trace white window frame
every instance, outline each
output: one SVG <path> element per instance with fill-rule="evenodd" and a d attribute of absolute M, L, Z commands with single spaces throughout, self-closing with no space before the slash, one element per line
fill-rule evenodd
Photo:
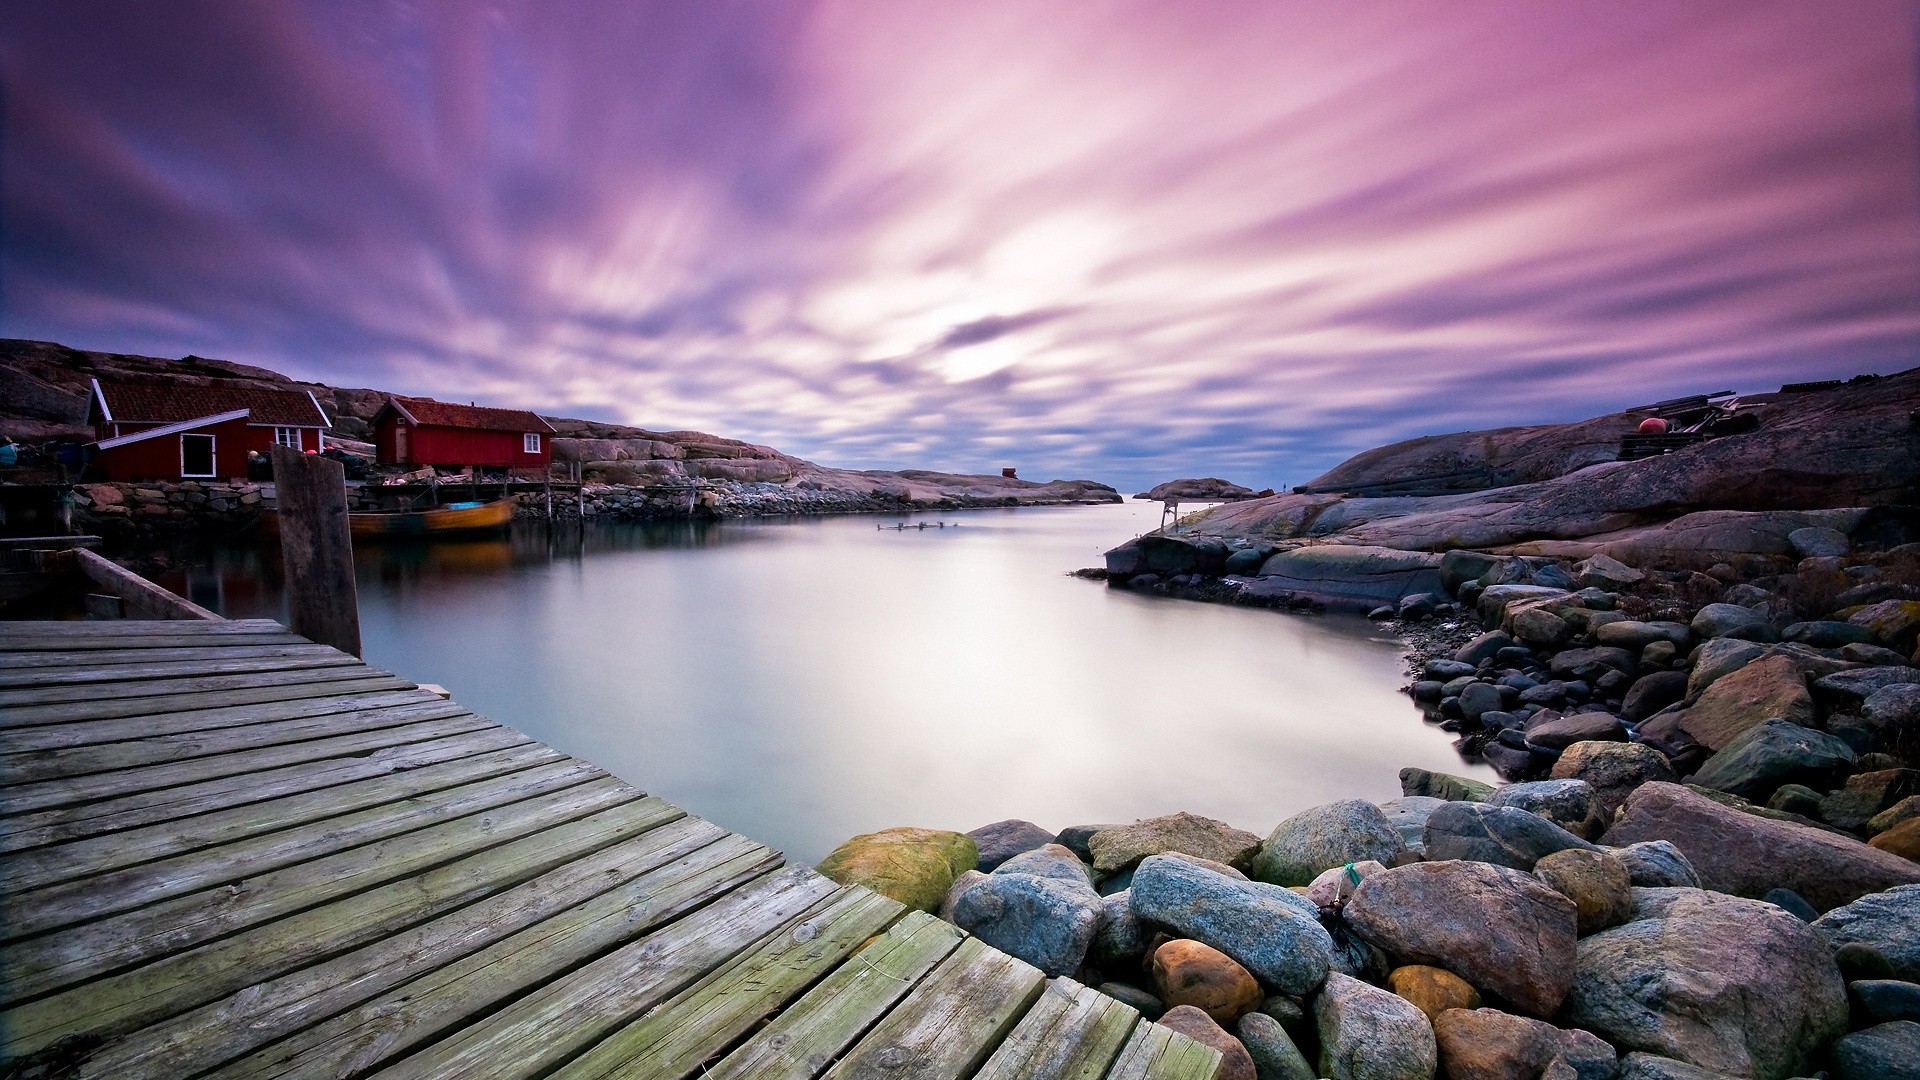
<path fill-rule="evenodd" d="M 304 440 L 303 429 L 296 426 L 274 426 L 273 431 L 273 445 L 285 447 L 298 451 L 304 451 Z M 287 441 L 290 435 L 291 441 Z"/>
<path fill-rule="evenodd" d="M 180 434 L 180 474 L 183 479 L 217 478 L 218 474 L 217 439 L 213 434 L 188 432 Z M 203 438 L 207 440 L 209 451 L 209 471 L 205 473 L 189 473 L 186 468 L 185 455 L 185 443 L 188 438 Z"/>
<path fill-rule="evenodd" d="M 541 436 L 537 433 L 523 433 L 523 453 L 530 454 L 537 454 L 541 452 Z"/>

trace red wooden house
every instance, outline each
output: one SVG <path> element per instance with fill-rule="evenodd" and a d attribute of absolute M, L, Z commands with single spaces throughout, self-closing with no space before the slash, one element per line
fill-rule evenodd
<path fill-rule="evenodd" d="M 377 462 L 390 465 L 545 469 L 551 463 L 553 427 L 531 411 L 452 404 L 430 399 L 391 396 L 373 420 Z"/>
<path fill-rule="evenodd" d="M 88 420 L 96 432 L 94 464 L 110 481 L 157 480 L 245 479 L 249 452 L 267 453 L 275 444 L 313 453 L 324 449 L 324 436 L 332 424 L 314 396 L 308 391 L 175 383 L 103 383 L 93 380 Z"/>

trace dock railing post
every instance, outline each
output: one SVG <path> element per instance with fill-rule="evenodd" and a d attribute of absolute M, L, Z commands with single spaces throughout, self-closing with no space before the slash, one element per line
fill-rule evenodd
<path fill-rule="evenodd" d="M 362 652 L 344 470 L 340 463 L 314 454 L 306 454 L 278 445 L 272 449 L 279 527 L 292 631 L 313 640 L 358 657 Z"/>

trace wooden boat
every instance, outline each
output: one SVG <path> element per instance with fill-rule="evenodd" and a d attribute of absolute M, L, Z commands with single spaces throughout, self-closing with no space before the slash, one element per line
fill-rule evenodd
<path fill-rule="evenodd" d="M 512 496 L 488 502 L 458 502 L 421 510 L 352 512 L 348 516 L 352 538 L 368 540 L 475 533 L 504 529 L 511 521 L 518 500 Z M 277 513 L 269 511 L 262 522 L 269 533 L 278 533 Z"/>

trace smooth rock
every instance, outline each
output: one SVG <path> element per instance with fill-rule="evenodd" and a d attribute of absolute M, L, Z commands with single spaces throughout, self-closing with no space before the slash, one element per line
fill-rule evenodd
<path fill-rule="evenodd" d="M 1081 968 L 1104 916 L 1102 899 L 1091 887 L 1074 882 L 1025 874 L 989 874 L 986 879 L 963 892 L 954 903 L 953 922 L 991 946 L 1034 965 L 1050 976 L 1070 975 Z"/>
<path fill-rule="evenodd" d="M 1259 984 L 1245 968 L 1223 953 L 1203 943 L 1187 939 L 1176 939 L 1163 944 L 1152 953 L 1150 971 L 1159 998 L 1170 1007 L 1191 1006 L 1201 1009 L 1223 1027 L 1232 1025 L 1239 1017 L 1258 1008 L 1265 998 Z"/>
<path fill-rule="evenodd" d="M 1304 897 L 1284 887 L 1256 881 L 1238 881 L 1169 857 L 1153 856 L 1143 860 L 1133 877 L 1131 907 L 1138 918 L 1208 944 L 1232 957 L 1269 988 L 1283 993 L 1306 994 L 1319 986 L 1332 962 L 1333 940 L 1318 920 L 1318 909 Z"/>
<path fill-rule="evenodd" d="M 1636 887 L 1676 887 L 1699 888 L 1701 883 L 1697 872 L 1681 850 L 1670 842 L 1662 840 L 1638 842 L 1606 849 L 1628 869 L 1631 886 Z"/>
<path fill-rule="evenodd" d="M 1867 946 L 1877 952 L 1887 965 L 1885 973 L 1874 972 L 1875 976 L 1897 978 L 1911 982 L 1920 982 L 1920 885 L 1906 885 L 1862 897 L 1847 905 L 1829 911 L 1812 925 L 1836 950 L 1851 945 Z"/>
<path fill-rule="evenodd" d="M 1559 752 L 1576 743 L 1598 741 L 1624 741 L 1627 737 L 1627 730 L 1618 717 L 1604 711 L 1588 711 L 1566 714 L 1543 710 L 1528 721 L 1525 727 L 1526 744 L 1530 747 Z"/>
<path fill-rule="evenodd" d="M 1644 580 L 1644 573 L 1604 554 L 1595 554 L 1575 567 L 1576 583 L 1583 587 L 1617 592 L 1628 589 Z"/>
<path fill-rule="evenodd" d="M 1691 648 L 1693 632 L 1685 623 L 1660 621 L 1643 621 L 1627 619 L 1607 623 L 1596 630 L 1593 635 L 1599 645 L 1623 649 L 1637 656 L 1650 642 L 1665 640 L 1682 649 Z"/>
<path fill-rule="evenodd" d="M 1617 1068 L 1617 1054 L 1610 1045 L 1587 1031 L 1558 1028 L 1549 1023 L 1488 1008 L 1451 1010 L 1438 1016 L 1433 1023 L 1441 1069 L 1448 1080 L 1538 1080 L 1555 1060 L 1563 1061 L 1578 1080 L 1611 1080 Z"/>
<path fill-rule="evenodd" d="M 1841 977 L 1824 942 L 1811 928 L 1773 905 L 1695 890 L 1675 890 L 1686 893 L 1665 904 L 1661 912 L 1594 935 L 1580 941 L 1575 984 L 1565 1014 L 1568 1019 L 1622 1047 L 1658 1053 L 1707 1068 L 1767 1080 L 1783 1080 L 1798 1073 L 1817 1050 L 1846 1029 L 1847 1005 Z"/>
<path fill-rule="evenodd" d="M 969 888 L 985 879 L 987 875 L 977 870 L 968 870 L 958 876 L 943 898 L 937 913 L 939 918 L 949 922 L 953 921 L 953 908 L 959 897 Z"/>
<path fill-rule="evenodd" d="M 1121 982 L 1105 982 L 1096 987 L 1098 991 L 1116 999 L 1140 1012 L 1146 1020 L 1155 1020 L 1167 1010 L 1165 1004 L 1145 990 Z"/>
<path fill-rule="evenodd" d="M 1050 843 L 1017 855 L 1003 862 L 993 874 L 1026 874 L 1066 881 L 1093 889 L 1093 879 L 1090 870 L 1068 849 L 1063 846 Z"/>
<path fill-rule="evenodd" d="M 1913 862 L 1920 863 L 1920 819 L 1910 819 L 1875 835 L 1869 841 L 1869 845 L 1877 849 L 1891 853 Z"/>
<path fill-rule="evenodd" d="M 1236 1027 L 1236 1034 L 1253 1061 L 1259 1080 L 1315 1080 L 1316 1073 L 1278 1020 L 1262 1012 L 1250 1012 L 1240 1018 Z"/>
<path fill-rule="evenodd" d="M 1488 805 L 1512 807 L 1540 816 L 1583 839 L 1595 840 L 1604 830 L 1611 815 L 1589 783 L 1575 779 L 1549 780 L 1510 784 L 1497 790 L 1488 801 Z"/>
<path fill-rule="evenodd" d="M 1694 636 L 1703 639 L 1713 639 L 1730 637 L 1756 641 L 1778 640 L 1769 619 L 1764 613 L 1737 604 L 1715 603 L 1702 606 L 1697 612 L 1689 625 Z"/>
<path fill-rule="evenodd" d="M 1493 630 L 1478 636 L 1455 651 L 1452 658 L 1455 662 L 1476 667 L 1481 661 L 1490 659 L 1501 649 L 1513 646 L 1516 642 L 1509 634 L 1500 630 Z"/>
<path fill-rule="evenodd" d="M 1647 840 L 1670 840 L 1691 862 L 1706 888 L 1741 896 L 1760 897 L 1772 888 L 1790 888 L 1824 911 L 1898 885 L 1920 882 L 1920 866 L 1852 839 L 1818 828 L 1760 817 L 1723 805 L 1677 784 L 1654 782 L 1637 789 L 1602 840 L 1612 846 Z"/>
<path fill-rule="evenodd" d="M 974 839 L 979 851 L 979 859 L 976 869 L 989 872 L 1014 856 L 1053 842 L 1053 834 L 1030 822 L 1017 819 L 1009 819 L 973 829 L 967 834 Z"/>
<path fill-rule="evenodd" d="M 1644 670 L 1648 669 L 1659 670 L 1670 668 L 1679 657 L 1679 650 L 1671 641 L 1656 641 L 1650 643 L 1642 649 L 1640 657 L 1640 667 Z"/>
<path fill-rule="evenodd" d="M 1282 821 L 1261 846 L 1252 866 L 1252 876 L 1263 881 L 1286 886 L 1309 885 L 1322 872 L 1335 866 L 1370 860 L 1389 864 L 1405 850 L 1400 835 L 1377 805 L 1357 798 L 1314 807 Z"/>
<path fill-rule="evenodd" d="M 1069 849 L 1084 862 L 1092 864 L 1093 858 L 1087 845 L 1092 836 L 1102 831 L 1120 827 L 1116 824 L 1092 824 L 1071 826 L 1057 834 L 1051 841 Z"/>
<path fill-rule="evenodd" d="M 1706 1069 L 1684 1062 L 1661 1056 L 1636 1051 L 1625 1055 L 1621 1060 L 1621 1066 L 1614 1080 L 1741 1080 L 1725 1073 Z"/>
<path fill-rule="evenodd" d="M 1864 627 L 1838 620 L 1813 620 L 1790 624 L 1782 631 L 1781 638 L 1786 641 L 1802 644 L 1817 648 L 1839 648 L 1851 645 L 1872 645 L 1874 640 L 1873 632 Z M 1902 663 L 1905 658 L 1892 653 Z"/>
<path fill-rule="evenodd" d="M 1834 1080 L 1920 1080 L 1920 1024 L 1907 1019 L 1885 1023 L 1847 1035 L 1836 1042 L 1831 1051 Z"/>
<path fill-rule="evenodd" d="M 1411 852 L 1424 852 L 1424 824 L 1433 811 L 1448 801 L 1426 796 L 1409 795 L 1378 804 L 1382 813 L 1400 836 L 1403 844 Z"/>
<path fill-rule="evenodd" d="M 1825 788 L 1854 766 L 1855 752 L 1843 741 L 1829 734 L 1779 719 L 1767 719 L 1739 734 L 1695 773 L 1693 782 L 1764 803 L 1780 785 L 1793 783 Z"/>
<path fill-rule="evenodd" d="M 1403 795 L 1435 798 L 1446 801 L 1484 801 L 1494 790 L 1492 785 L 1468 778 L 1411 767 L 1400 769 L 1399 776 Z"/>
<path fill-rule="evenodd" d="M 1800 784 L 1788 783 L 1780 786 L 1766 801 L 1767 808 L 1812 819 L 1817 817 L 1824 796 L 1819 792 Z"/>
<path fill-rule="evenodd" d="M 1533 1015 L 1552 1016 L 1569 990 L 1577 929 L 1575 904 L 1530 874 L 1486 863 L 1450 860 L 1406 865 L 1377 874 L 1363 882 L 1343 912 L 1346 921 L 1361 937 L 1402 961 L 1439 966 Z"/>
<path fill-rule="evenodd" d="M 1641 744 L 1598 741 L 1574 743 L 1564 751 L 1550 772 L 1553 779 L 1582 779 L 1593 788 L 1598 799 L 1611 810 L 1615 810 L 1638 788 L 1648 782 L 1674 780 L 1674 774 L 1666 757 L 1652 748 Z"/>
<path fill-rule="evenodd" d="M 1596 678 L 1608 669 L 1630 673 L 1636 669 L 1639 646 L 1630 651 L 1626 648 L 1610 646 L 1598 646 L 1593 648 L 1569 649 L 1556 654 L 1549 663 L 1549 669 L 1555 678 L 1566 680 L 1584 680 Z"/>
<path fill-rule="evenodd" d="M 1339 973 L 1333 973 L 1312 1005 L 1320 1040 L 1320 1075 L 1335 1080 L 1432 1080 L 1437 1067 L 1437 1052 L 1432 1027 L 1424 1014 L 1405 999 Z"/>
<path fill-rule="evenodd" d="M 1132 970 L 1144 959 L 1149 945 L 1150 933 L 1131 908 L 1131 889 L 1126 889 L 1102 897 L 1102 919 L 1092 945 L 1091 956 L 1101 967 L 1115 971 Z"/>
<path fill-rule="evenodd" d="M 1573 636 L 1573 629 L 1566 620 L 1555 614 L 1542 608 L 1531 608 L 1515 613 L 1510 620 L 1511 632 L 1517 640 L 1531 647 L 1548 648 L 1559 645 Z"/>
<path fill-rule="evenodd" d="M 1474 682 L 1464 688 L 1459 697 L 1459 707 L 1463 716 L 1472 721 L 1480 721 L 1485 714 L 1500 710 L 1503 703 L 1503 698 L 1498 688 L 1488 683 Z"/>
<path fill-rule="evenodd" d="M 930 912 L 936 911 L 958 875 L 975 867 L 979 857 L 975 840 L 963 833 L 908 827 L 899 827 L 853 837 L 830 853 L 815 869 L 836 883 L 861 885 L 913 909 Z"/>
<path fill-rule="evenodd" d="M 1682 700 L 1685 696 L 1689 679 L 1688 672 L 1665 670 L 1645 674 L 1634 682 L 1623 697 L 1621 711 L 1627 720 L 1637 723 L 1645 720 L 1661 710 Z"/>
<path fill-rule="evenodd" d="M 1443 682 L 1464 677 L 1472 677 L 1478 672 L 1475 664 L 1446 659 L 1429 659 L 1423 666 L 1423 673 L 1427 678 Z"/>
<path fill-rule="evenodd" d="M 1702 745 L 1717 751 L 1725 747 L 1743 732 L 1763 720 L 1776 717 L 1806 727 L 1814 722 L 1814 704 L 1799 666 L 1788 655 L 1764 656 L 1713 682 L 1687 710 L 1678 726 Z"/>
<path fill-rule="evenodd" d="M 1899 980 L 1856 980 L 1848 985 L 1849 995 L 1857 1014 L 1871 1023 L 1881 1023 L 1897 1020 L 1920 1021 L 1920 984 Z"/>
<path fill-rule="evenodd" d="M 1848 621 L 1872 631 L 1879 643 L 1900 653 L 1912 655 L 1920 641 L 1920 601 L 1894 599 L 1872 604 L 1849 616 Z"/>
<path fill-rule="evenodd" d="M 1220 1051 L 1222 1059 L 1214 1080 L 1258 1080 L 1256 1066 L 1248 1051 L 1237 1039 L 1222 1028 L 1202 1010 L 1189 1006 L 1178 1006 L 1167 1010 L 1157 1022 Z"/>
<path fill-rule="evenodd" d="M 1534 868 L 1534 874 L 1553 889 L 1573 902 L 1577 912 L 1577 933 L 1583 937 L 1625 922 L 1632 916 L 1631 876 L 1627 866 L 1611 854 L 1599 851 L 1565 850 L 1543 857 Z"/>
<path fill-rule="evenodd" d="M 1795 553 L 1801 558 L 1836 557 L 1848 554 L 1852 546 L 1847 534 L 1832 528 L 1820 526 L 1810 526 L 1789 531 L 1787 538 Z"/>
<path fill-rule="evenodd" d="M 1318 875 L 1305 891 L 1306 897 L 1322 910 L 1341 907 L 1364 878 L 1387 868 L 1381 863 L 1374 860 L 1366 860 L 1330 868 Z"/>
<path fill-rule="evenodd" d="M 1132 866 L 1146 857 L 1167 852 L 1180 852 L 1243 868 L 1258 850 L 1261 842 L 1259 837 L 1212 819 L 1182 812 L 1100 831 L 1089 838 L 1088 845 L 1095 869 L 1103 873 L 1114 873 Z"/>
<path fill-rule="evenodd" d="M 1452 803 L 1435 811 L 1428 819 L 1424 832 L 1426 855 L 1431 860 L 1471 860 L 1527 871 L 1542 857 L 1560 849 L 1592 847 L 1589 843 L 1541 817 L 1516 808 L 1473 803 Z"/>
<path fill-rule="evenodd" d="M 1388 989 L 1412 1003 L 1432 1020 L 1448 1009 L 1478 1009 L 1482 1002 L 1479 992 L 1468 982 L 1444 968 L 1421 964 L 1408 964 L 1393 969 L 1388 978 Z"/>

